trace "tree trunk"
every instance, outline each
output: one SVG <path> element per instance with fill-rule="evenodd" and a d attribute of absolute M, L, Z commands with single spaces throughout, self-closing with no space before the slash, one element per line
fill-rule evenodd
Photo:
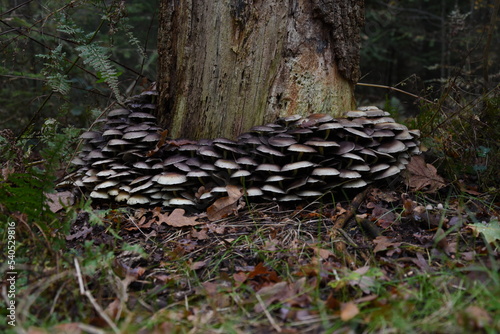
<path fill-rule="evenodd" d="M 279 117 L 294 114 L 326 113 L 336 115 L 354 107 L 353 88 L 359 76 L 359 31 L 364 19 L 363 0 L 292 0 L 288 1 L 272 0 L 218 0 L 206 1 L 184 0 L 160 0 L 158 87 L 160 91 L 158 117 L 161 125 L 169 129 L 171 137 L 184 137 L 192 139 L 223 137 L 233 138 L 255 125 L 273 121 Z"/>

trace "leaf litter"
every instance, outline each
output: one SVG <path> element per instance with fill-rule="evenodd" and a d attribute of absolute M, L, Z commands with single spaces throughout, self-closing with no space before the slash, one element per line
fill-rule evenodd
<path fill-rule="evenodd" d="M 85 213 L 77 218 L 68 239 L 68 246 L 83 252 L 82 244 L 87 240 L 115 247 L 116 239 L 106 236 L 106 226 L 115 227 L 122 240 L 142 246 L 146 256 L 123 252 L 117 255 L 127 295 L 149 300 L 149 316 L 171 318 L 192 323 L 193 328 L 200 328 L 223 316 L 216 310 L 225 309 L 243 313 L 249 322 L 237 324 L 242 332 L 258 332 L 266 325 L 274 331 L 295 332 L 321 332 L 326 322 L 317 305 L 322 304 L 331 318 L 347 323 L 351 321 L 368 324 L 371 318 L 363 313 L 373 307 L 382 311 L 391 304 L 380 292 L 381 287 L 402 275 L 409 277 L 422 273 L 438 272 L 443 267 L 466 268 L 475 264 L 480 254 L 488 254 L 490 261 L 499 260 L 498 245 L 499 235 L 498 206 L 478 199 L 464 203 L 459 197 L 449 197 L 445 203 L 440 203 L 438 193 L 446 184 L 430 166 L 418 162 L 409 169 L 411 173 L 406 182 L 411 189 L 425 190 L 425 193 L 403 192 L 374 187 L 368 190 L 356 211 L 357 216 L 350 219 L 340 229 L 342 233 L 330 233 L 339 220 L 352 210 L 350 201 L 325 202 L 314 205 L 285 207 L 273 204 L 244 207 L 240 190 L 228 187 L 228 196 L 218 200 L 203 214 L 192 215 L 179 208 L 170 212 L 160 208 L 117 211 L 112 209 L 103 218 L 104 227 L 91 225 Z M 480 306 L 471 306 L 470 313 L 458 315 L 464 323 L 480 326 L 491 320 L 492 314 Z M 403 284 L 387 290 L 395 299 L 408 300 L 408 288 Z M 112 317 L 120 314 L 122 305 L 114 298 L 106 310 Z M 184 311 L 169 310 L 168 305 L 190 304 Z M 171 326 L 160 321 L 157 330 Z M 495 265 L 486 259 L 485 266 Z M 340 253 L 338 244 L 345 245 Z"/>

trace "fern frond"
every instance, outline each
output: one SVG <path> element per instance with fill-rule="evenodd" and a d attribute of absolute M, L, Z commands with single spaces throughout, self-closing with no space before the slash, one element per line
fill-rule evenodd
<path fill-rule="evenodd" d="M 116 70 L 109 58 L 109 49 L 105 47 L 100 46 L 95 43 L 88 44 L 79 46 L 75 48 L 79 52 L 79 56 L 84 59 L 84 63 L 89 65 L 98 72 L 100 77 L 110 88 L 119 102 L 123 102 L 123 98 L 120 93 L 118 85 L 118 77 L 120 74 Z"/>
<path fill-rule="evenodd" d="M 65 61 L 66 53 L 62 51 L 62 44 L 60 44 L 55 48 L 48 54 L 39 54 L 35 56 L 47 60 L 44 63 L 44 67 L 41 71 L 41 74 L 46 78 L 46 83 L 54 92 L 58 92 L 64 95 L 68 94 L 71 88 L 70 82 L 66 74 L 62 73 L 64 66 Z"/>

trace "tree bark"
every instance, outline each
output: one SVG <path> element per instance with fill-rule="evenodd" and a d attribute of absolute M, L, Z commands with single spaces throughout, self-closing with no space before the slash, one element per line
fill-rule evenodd
<path fill-rule="evenodd" d="M 336 115 L 354 107 L 353 89 L 359 75 L 359 31 L 364 19 L 364 0 L 280 0 L 219 0 L 207 1 L 185 0 L 160 0 L 158 88 L 160 92 L 157 116 L 162 126 L 169 128 L 171 137 L 184 137 L 192 139 L 222 137 L 234 138 L 254 125 L 273 121 L 279 117 L 294 114 L 326 113 Z"/>

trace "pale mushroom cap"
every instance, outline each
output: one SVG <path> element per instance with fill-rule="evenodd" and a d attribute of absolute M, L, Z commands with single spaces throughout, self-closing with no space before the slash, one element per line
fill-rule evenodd
<path fill-rule="evenodd" d="M 376 147 L 376 151 L 383 153 L 393 153 L 402 152 L 406 150 L 406 145 L 402 142 L 398 140 L 392 140 L 392 141 L 381 144 L 377 149 Z"/>
<path fill-rule="evenodd" d="M 340 174 L 340 173 L 337 169 L 330 167 L 317 167 L 319 168 L 315 168 L 311 173 L 311 175 L 318 176 L 336 176 Z"/>
<path fill-rule="evenodd" d="M 186 176 L 182 174 L 167 172 L 168 173 L 163 173 L 159 175 L 158 176 L 155 180 L 158 184 L 165 185 L 176 185 L 181 184 L 186 182 L 187 180 Z"/>
<path fill-rule="evenodd" d="M 280 194 L 285 194 L 285 191 L 282 189 L 274 185 L 268 184 L 266 184 L 261 188 L 263 191 Z"/>
<path fill-rule="evenodd" d="M 148 204 L 150 201 L 147 197 L 143 195 L 136 194 L 131 196 L 130 196 L 127 201 L 127 205 L 135 205 Z"/>
<path fill-rule="evenodd" d="M 95 190 L 90 193 L 90 197 L 94 199 L 109 199 L 109 196 L 107 192 L 103 191 L 97 191 Z"/>
<path fill-rule="evenodd" d="M 94 189 L 96 190 L 107 189 L 115 186 L 120 182 L 113 180 L 107 180 L 109 181 L 105 181 L 97 185 L 96 185 Z"/>
<path fill-rule="evenodd" d="M 279 172 L 281 171 L 281 167 L 279 165 L 275 164 L 271 164 L 263 163 L 265 164 L 261 164 L 256 167 L 256 171 L 260 171 L 275 172 Z"/>
<path fill-rule="evenodd" d="M 250 197 L 259 196 L 263 195 L 263 194 L 262 190 L 256 187 L 251 187 L 246 190 L 246 195 Z"/>
<path fill-rule="evenodd" d="M 367 182 L 361 179 L 359 179 L 357 180 L 348 182 L 342 185 L 343 188 L 359 188 L 363 187 L 367 185 Z"/>
<path fill-rule="evenodd" d="M 400 168 L 398 166 L 392 165 L 394 166 L 391 166 L 387 169 L 377 174 L 372 177 L 375 180 L 377 180 L 385 178 L 396 175 L 397 174 L 400 172 Z"/>
<path fill-rule="evenodd" d="M 218 159 L 214 164 L 216 167 L 226 169 L 238 169 L 241 167 L 235 162 L 230 160 L 222 159 Z"/>
<path fill-rule="evenodd" d="M 315 164 L 309 161 L 298 161 L 298 162 L 286 164 L 281 169 L 282 172 L 292 171 L 304 168 L 307 168 L 315 166 Z"/>

